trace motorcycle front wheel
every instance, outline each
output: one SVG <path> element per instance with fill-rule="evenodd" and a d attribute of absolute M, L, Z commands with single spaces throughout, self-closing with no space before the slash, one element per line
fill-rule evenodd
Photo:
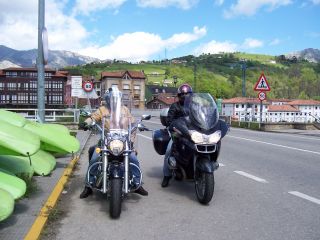
<path fill-rule="evenodd" d="M 203 172 L 199 170 L 196 170 L 195 179 L 195 188 L 196 194 L 198 201 L 202 204 L 208 204 L 211 200 L 213 196 L 214 192 L 214 186 L 215 182 L 214 178 L 214 174 L 212 173 Z"/>
<path fill-rule="evenodd" d="M 122 198 L 122 179 L 118 178 L 115 178 L 110 180 L 110 204 L 109 211 L 111 218 L 115 219 L 120 217 L 121 212 Z"/>

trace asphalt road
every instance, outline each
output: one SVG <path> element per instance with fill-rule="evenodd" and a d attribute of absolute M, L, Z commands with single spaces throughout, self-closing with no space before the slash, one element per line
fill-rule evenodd
<path fill-rule="evenodd" d="M 222 166 L 215 172 L 216 184 L 214 198 L 207 207 L 197 203 L 193 182 L 182 182 L 172 181 L 169 187 L 164 189 L 160 185 L 162 178 L 162 157 L 155 152 L 151 140 L 151 132 L 141 132 L 138 138 L 139 157 L 144 175 L 144 186 L 149 192 L 149 196 L 145 197 L 134 194 L 129 195 L 124 201 L 120 220 L 111 220 L 108 215 L 108 202 L 101 194 L 97 193 L 83 200 L 79 199 L 79 195 L 83 187 L 83 179 L 87 166 L 87 158 L 86 149 L 80 160 L 80 164 L 72 180 L 62 196 L 59 206 L 63 214 L 49 225 L 47 229 L 48 234 L 41 239 L 139 239 L 143 240 L 160 239 L 192 240 L 196 239 L 235 240 L 241 239 L 276 240 L 320 240 L 320 234 L 320 138 L 314 137 L 300 136 L 292 134 L 259 132 L 232 128 L 222 142 L 222 149 L 219 160 Z M 145 124 L 153 129 L 162 127 L 155 118 Z M 89 145 L 96 141 L 96 136 L 92 136 L 89 141 Z"/>

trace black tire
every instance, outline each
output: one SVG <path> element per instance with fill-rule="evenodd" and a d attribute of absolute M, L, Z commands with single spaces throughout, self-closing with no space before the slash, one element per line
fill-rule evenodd
<path fill-rule="evenodd" d="M 122 179 L 118 178 L 113 178 L 115 179 L 111 179 L 110 184 L 111 189 L 110 194 L 110 209 L 109 207 L 110 217 L 114 219 L 115 219 L 119 218 L 121 213 L 122 197 Z"/>
<path fill-rule="evenodd" d="M 213 196 L 214 192 L 214 183 L 215 185 L 214 174 L 212 173 L 208 173 L 197 170 L 195 182 L 195 188 L 196 194 L 198 201 L 202 204 L 208 204 L 211 200 Z"/>

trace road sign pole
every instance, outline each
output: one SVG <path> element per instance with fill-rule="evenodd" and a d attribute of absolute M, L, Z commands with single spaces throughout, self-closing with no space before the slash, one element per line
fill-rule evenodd
<path fill-rule="evenodd" d="M 262 110 L 263 104 L 262 106 L 262 102 L 260 99 L 260 116 L 259 129 L 261 130 L 262 116 Z"/>

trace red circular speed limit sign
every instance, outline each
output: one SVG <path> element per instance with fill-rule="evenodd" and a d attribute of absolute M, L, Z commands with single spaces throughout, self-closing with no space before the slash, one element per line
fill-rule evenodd
<path fill-rule="evenodd" d="M 84 82 L 82 88 L 83 86 L 84 91 L 89 92 L 91 92 L 93 89 L 93 83 L 88 81 L 86 82 Z"/>
<path fill-rule="evenodd" d="M 266 93 L 261 91 L 260 93 L 259 91 L 258 97 L 260 101 L 262 101 L 266 99 Z"/>

